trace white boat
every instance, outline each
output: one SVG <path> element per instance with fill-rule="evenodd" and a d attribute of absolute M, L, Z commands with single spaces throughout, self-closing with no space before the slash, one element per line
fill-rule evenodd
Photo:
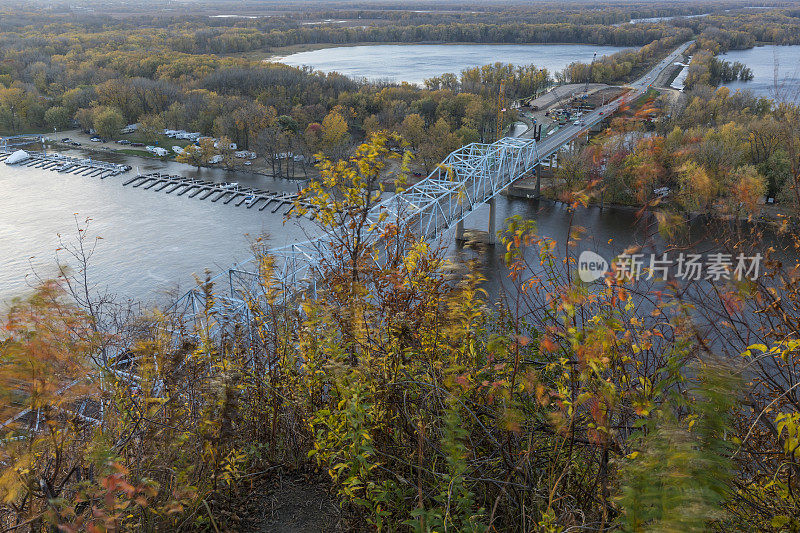
<path fill-rule="evenodd" d="M 10 155 L 4 162 L 8 165 L 13 165 L 18 164 L 30 158 L 30 155 L 24 150 L 17 150 Z"/>
<path fill-rule="evenodd" d="M 246 197 L 246 204 L 249 206 L 253 204 L 256 200 L 256 198 L 254 195 L 250 195 Z"/>

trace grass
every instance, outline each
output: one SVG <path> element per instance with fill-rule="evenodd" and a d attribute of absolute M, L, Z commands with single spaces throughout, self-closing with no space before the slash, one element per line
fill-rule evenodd
<path fill-rule="evenodd" d="M 183 148 L 192 143 L 192 141 L 169 138 L 165 135 L 146 136 L 139 133 L 133 133 L 126 135 L 120 136 L 119 139 L 126 139 L 132 142 L 140 142 L 146 145 L 153 145 L 163 147 L 169 149 L 173 146 L 179 146 Z"/>
<path fill-rule="evenodd" d="M 158 157 L 144 150 L 124 148 L 115 150 L 115 152 L 120 153 L 136 156 L 162 160 L 167 160 L 171 159 L 171 155 L 163 157 Z"/>

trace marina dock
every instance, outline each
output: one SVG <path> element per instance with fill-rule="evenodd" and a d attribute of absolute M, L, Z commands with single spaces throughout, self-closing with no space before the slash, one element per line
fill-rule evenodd
<path fill-rule="evenodd" d="M 244 206 L 249 209 L 257 208 L 260 212 L 269 209 L 273 214 L 283 209 L 283 214 L 287 215 L 293 208 L 299 197 L 297 193 L 282 193 L 266 191 L 247 187 L 242 187 L 235 183 L 224 183 L 208 182 L 192 178 L 155 172 L 130 178 L 123 182 L 123 186 L 127 186 L 171 194 L 215 202 L 222 201 L 223 204 L 232 204 L 236 206 Z M 299 203 L 313 212 L 315 208 L 306 202 Z"/>
<path fill-rule="evenodd" d="M 98 177 L 102 179 L 124 173 L 130 170 L 131 166 L 94 160 L 90 158 L 80 158 L 35 151 L 26 151 L 28 158 L 10 164 L 14 166 L 38 168 L 63 173 L 93 177 Z M 0 148 L 0 163 L 12 156 L 12 151 Z"/>
<path fill-rule="evenodd" d="M 282 210 L 286 216 L 294 207 L 299 198 L 298 193 L 282 193 L 241 186 L 236 183 L 215 183 L 177 175 L 171 175 L 155 172 L 147 174 L 138 174 L 123 181 L 121 185 L 192 198 L 241 206 L 251 209 L 256 208 L 260 211 L 269 209 L 272 214 Z M 32 142 L 28 139 L 7 138 L 0 146 L 0 163 L 5 162 L 10 166 L 27 167 L 52 171 L 62 173 L 103 179 L 125 173 L 132 169 L 129 165 L 118 164 L 40 151 L 12 150 L 22 145 L 30 146 Z M 300 202 L 302 206 L 308 208 L 313 219 L 316 208 L 307 202 Z"/>

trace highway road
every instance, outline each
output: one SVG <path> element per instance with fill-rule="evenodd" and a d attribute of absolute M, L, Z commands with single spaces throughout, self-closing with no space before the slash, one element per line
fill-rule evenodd
<path fill-rule="evenodd" d="M 585 133 L 591 127 L 614 113 L 624 104 L 639 97 L 646 92 L 662 71 L 671 66 L 682 57 L 683 52 L 690 46 L 691 41 L 681 45 L 672 52 L 655 66 L 646 74 L 632 83 L 627 85 L 631 90 L 619 98 L 580 117 L 581 125 L 567 124 L 551 135 L 547 136 L 538 142 L 537 150 L 540 161 L 545 159 L 560 149 L 563 145 Z M 531 130 L 522 136 L 525 137 L 533 134 Z"/>

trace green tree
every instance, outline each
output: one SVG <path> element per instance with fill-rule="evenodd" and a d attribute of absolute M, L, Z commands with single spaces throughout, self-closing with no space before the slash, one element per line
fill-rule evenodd
<path fill-rule="evenodd" d="M 722 503 L 727 496 L 734 467 L 730 458 L 732 444 L 725 436 L 731 432 L 731 421 L 737 401 L 735 392 L 740 382 L 729 369 L 719 364 L 711 364 L 699 370 L 697 389 L 692 401 L 678 400 L 684 412 L 691 409 L 691 414 L 679 420 L 667 412 L 659 412 L 650 421 L 650 434 L 641 438 L 642 447 L 628 456 L 623 466 L 620 502 L 624 512 L 621 520 L 625 530 L 633 532 L 653 531 L 700 532 L 709 530 L 709 524 L 724 517 Z"/>
<path fill-rule="evenodd" d="M 82 130 L 88 130 L 93 128 L 95 111 L 93 108 L 81 108 L 76 111 L 74 118 L 79 124 Z"/>
<path fill-rule="evenodd" d="M 44 118 L 47 125 L 56 130 L 64 130 L 69 128 L 71 120 L 71 115 L 68 109 L 62 106 L 55 106 L 48 109 L 45 113 Z"/>
<path fill-rule="evenodd" d="M 146 114 L 139 117 L 138 126 L 138 133 L 148 142 L 155 142 L 165 129 L 165 122 L 163 117 L 159 114 Z"/>
<path fill-rule="evenodd" d="M 94 128 L 100 137 L 106 139 L 111 139 L 118 135 L 120 130 L 125 126 L 125 120 L 121 112 L 113 108 L 104 108 L 96 112 L 94 118 Z"/>

